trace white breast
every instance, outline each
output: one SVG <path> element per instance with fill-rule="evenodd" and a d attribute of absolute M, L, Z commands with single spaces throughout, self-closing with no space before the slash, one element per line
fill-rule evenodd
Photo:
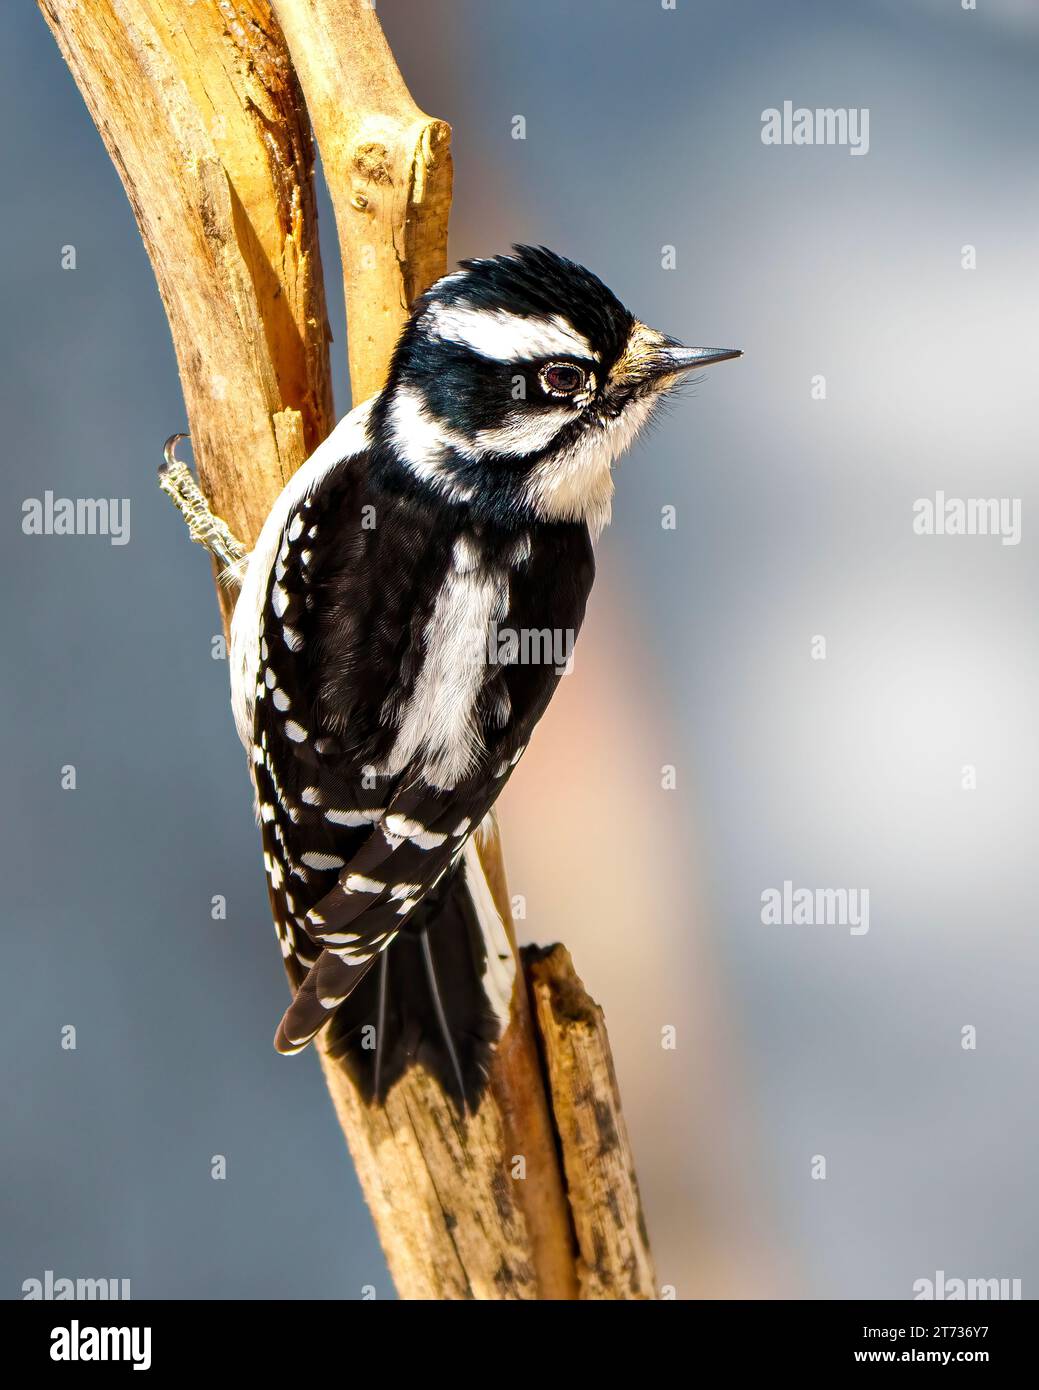
<path fill-rule="evenodd" d="M 452 788 L 470 770 L 483 745 L 475 708 L 487 673 L 490 623 L 501 621 L 508 609 L 508 581 L 500 571 L 489 571 L 480 562 L 479 552 L 466 540 L 457 541 L 452 561 L 423 634 L 424 659 L 412 694 L 403 711 L 396 739 L 383 771 L 396 776 L 417 757 L 421 757 L 425 782 L 437 788 Z"/>

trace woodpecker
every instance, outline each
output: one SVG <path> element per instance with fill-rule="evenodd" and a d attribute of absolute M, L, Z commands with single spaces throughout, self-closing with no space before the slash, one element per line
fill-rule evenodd
<path fill-rule="evenodd" d="M 522 661 L 489 641 L 491 632 L 578 632 L 594 576 L 593 541 L 611 517 L 612 464 L 683 374 L 740 355 L 737 350 L 687 347 L 639 322 L 592 272 L 542 247 L 516 246 L 511 255 L 465 261 L 418 299 L 398 341 L 383 391 L 349 413 L 290 481 L 274 505 L 245 567 L 231 627 L 232 703 L 237 729 L 250 757 L 273 916 L 294 995 L 275 1036 L 278 1051 L 299 1052 L 322 1030 L 368 1100 L 379 1102 L 409 1066 L 423 1065 L 462 1108 L 478 1104 L 493 1049 L 508 1021 L 515 969 L 507 935 L 482 869 L 475 839 L 516 766 L 561 677 L 556 660 Z"/>

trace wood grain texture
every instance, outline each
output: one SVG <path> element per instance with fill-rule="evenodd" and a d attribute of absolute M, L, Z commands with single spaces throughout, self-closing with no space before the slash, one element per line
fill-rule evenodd
<path fill-rule="evenodd" d="M 186 4 L 171 0 L 40 0 L 40 5 L 121 177 L 151 261 L 173 335 L 200 481 L 215 511 L 249 545 L 255 539 L 272 502 L 289 477 L 333 425 L 328 333 L 312 183 L 314 152 L 309 122 L 289 54 L 265 0 Z"/>
<path fill-rule="evenodd" d="M 349 333 L 349 365 L 354 401 L 362 401 L 381 387 L 390 356 L 413 299 L 446 271 L 446 233 L 452 188 L 450 126 L 423 113 L 413 101 L 394 60 L 370 0 L 272 0 L 294 59 L 315 129 L 339 232 Z"/>
<path fill-rule="evenodd" d="M 655 1278 L 630 1145 L 623 1117 L 608 1036 L 601 1008 L 588 996 L 565 947 L 557 945 L 545 951 L 529 948 L 523 952 L 537 1019 L 567 1183 L 569 1204 L 579 1249 L 578 1266 L 581 1299 L 655 1299 Z"/>

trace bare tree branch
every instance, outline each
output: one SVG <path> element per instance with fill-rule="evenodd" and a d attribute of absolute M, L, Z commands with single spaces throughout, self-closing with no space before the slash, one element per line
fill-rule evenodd
<path fill-rule="evenodd" d="M 569 1203 L 579 1246 L 578 1269 L 582 1299 L 646 1299 L 655 1297 L 655 1277 L 634 1168 L 602 1010 L 588 995 L 575 971 L 568 950 L 559 944 L 545 951 L 527 948 L 523 953 L 533 998 L 568 1187 Z"/>
<path fill-rule="evenodd" d="M 313 114 L 342 240 L 350 334 L 351 383 L 355 402 L 378 390 L 410 300 L 444 269 L 451 180 L 448 127 L 416 109 L 366 0 L 95 0 L 38 0 L 126 188 L 156 275 L 173 336 L 203 493 L 225 528 L 221 543 L 253 542 L 279 490 L 333 425 L 325 311 L 313 191 L 313 146 L 304 93 Z M 322 1052 L 322 1066 L 396 1285 L 402 1296 L 420 1298 L 572 1298 L 580 1294 L 573 1228 L 581 1239 L 583 1293 L 595 1297 L 643 1296 L 650 1271 L 641 1233 L 618 1234 L 613 1260 L 635 1259 L 626 1279 L 604 1264 L 596 1278 L 588 1277 L 588 1203 L 599 1201 L 603 1169 L 589 1185 L 571 1165 L 585 1162 L 579 1109 L 569 1112 L 563 1152 L 580 1207 L 570 1211 L 523 971 L 517 970 L 511 1021 L 495 1055 L 489 1087 L 477 1115 L 461 1118 L 428 1074 L 414 1068 L 392 1089 L 384 1108 L 366 1106 L 343 1069 Z M 512 921 L 496 829 L 480 850 L 504 922 Z M 200 539 L 211 533 L 203 502 L 174 469 L 163 485 L 176 492 Z M 564 1078 L 565 1040 L 554 1017 L 547 1055 L 554 1087 Z M 606 1064 L 580 1063 L 613 1086 L 604 1030 L 599 1033 Z M 623 1187 L 620 1210 L 635 1219 L 633 1180 Z"/>
<path fill-rule="evenodd" d="M 447 226 L 453 186 L 449 126 L 420 112 L 404 83 L 369 0 L 272 0 L 291 52 L 311 115 L 336 216 L 342 255 L 349 336 L 349 363 L 354 402 L 365 400 L 381 387 L 392 351 L 413 299 L 446 271 Z"/>

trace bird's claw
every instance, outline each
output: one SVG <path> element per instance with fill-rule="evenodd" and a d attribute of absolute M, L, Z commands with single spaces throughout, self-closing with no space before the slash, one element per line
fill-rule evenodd
<path fill-rule="evenodd" d="M 191 540 L 206 547 L 215 557 L 229 577 L 236 578 L 235 569 L 247 556 L 247 549 L 233 534 L 227 524 L 215 515 L 186 463 L 176 457 L 176 446 L 182 440 L 191 437 L 184 433 L 175 433 L 168 438 L 163 449 L 164 462 L 158 471 L 159 486 L 167 494 L 184 517 Z"/>

